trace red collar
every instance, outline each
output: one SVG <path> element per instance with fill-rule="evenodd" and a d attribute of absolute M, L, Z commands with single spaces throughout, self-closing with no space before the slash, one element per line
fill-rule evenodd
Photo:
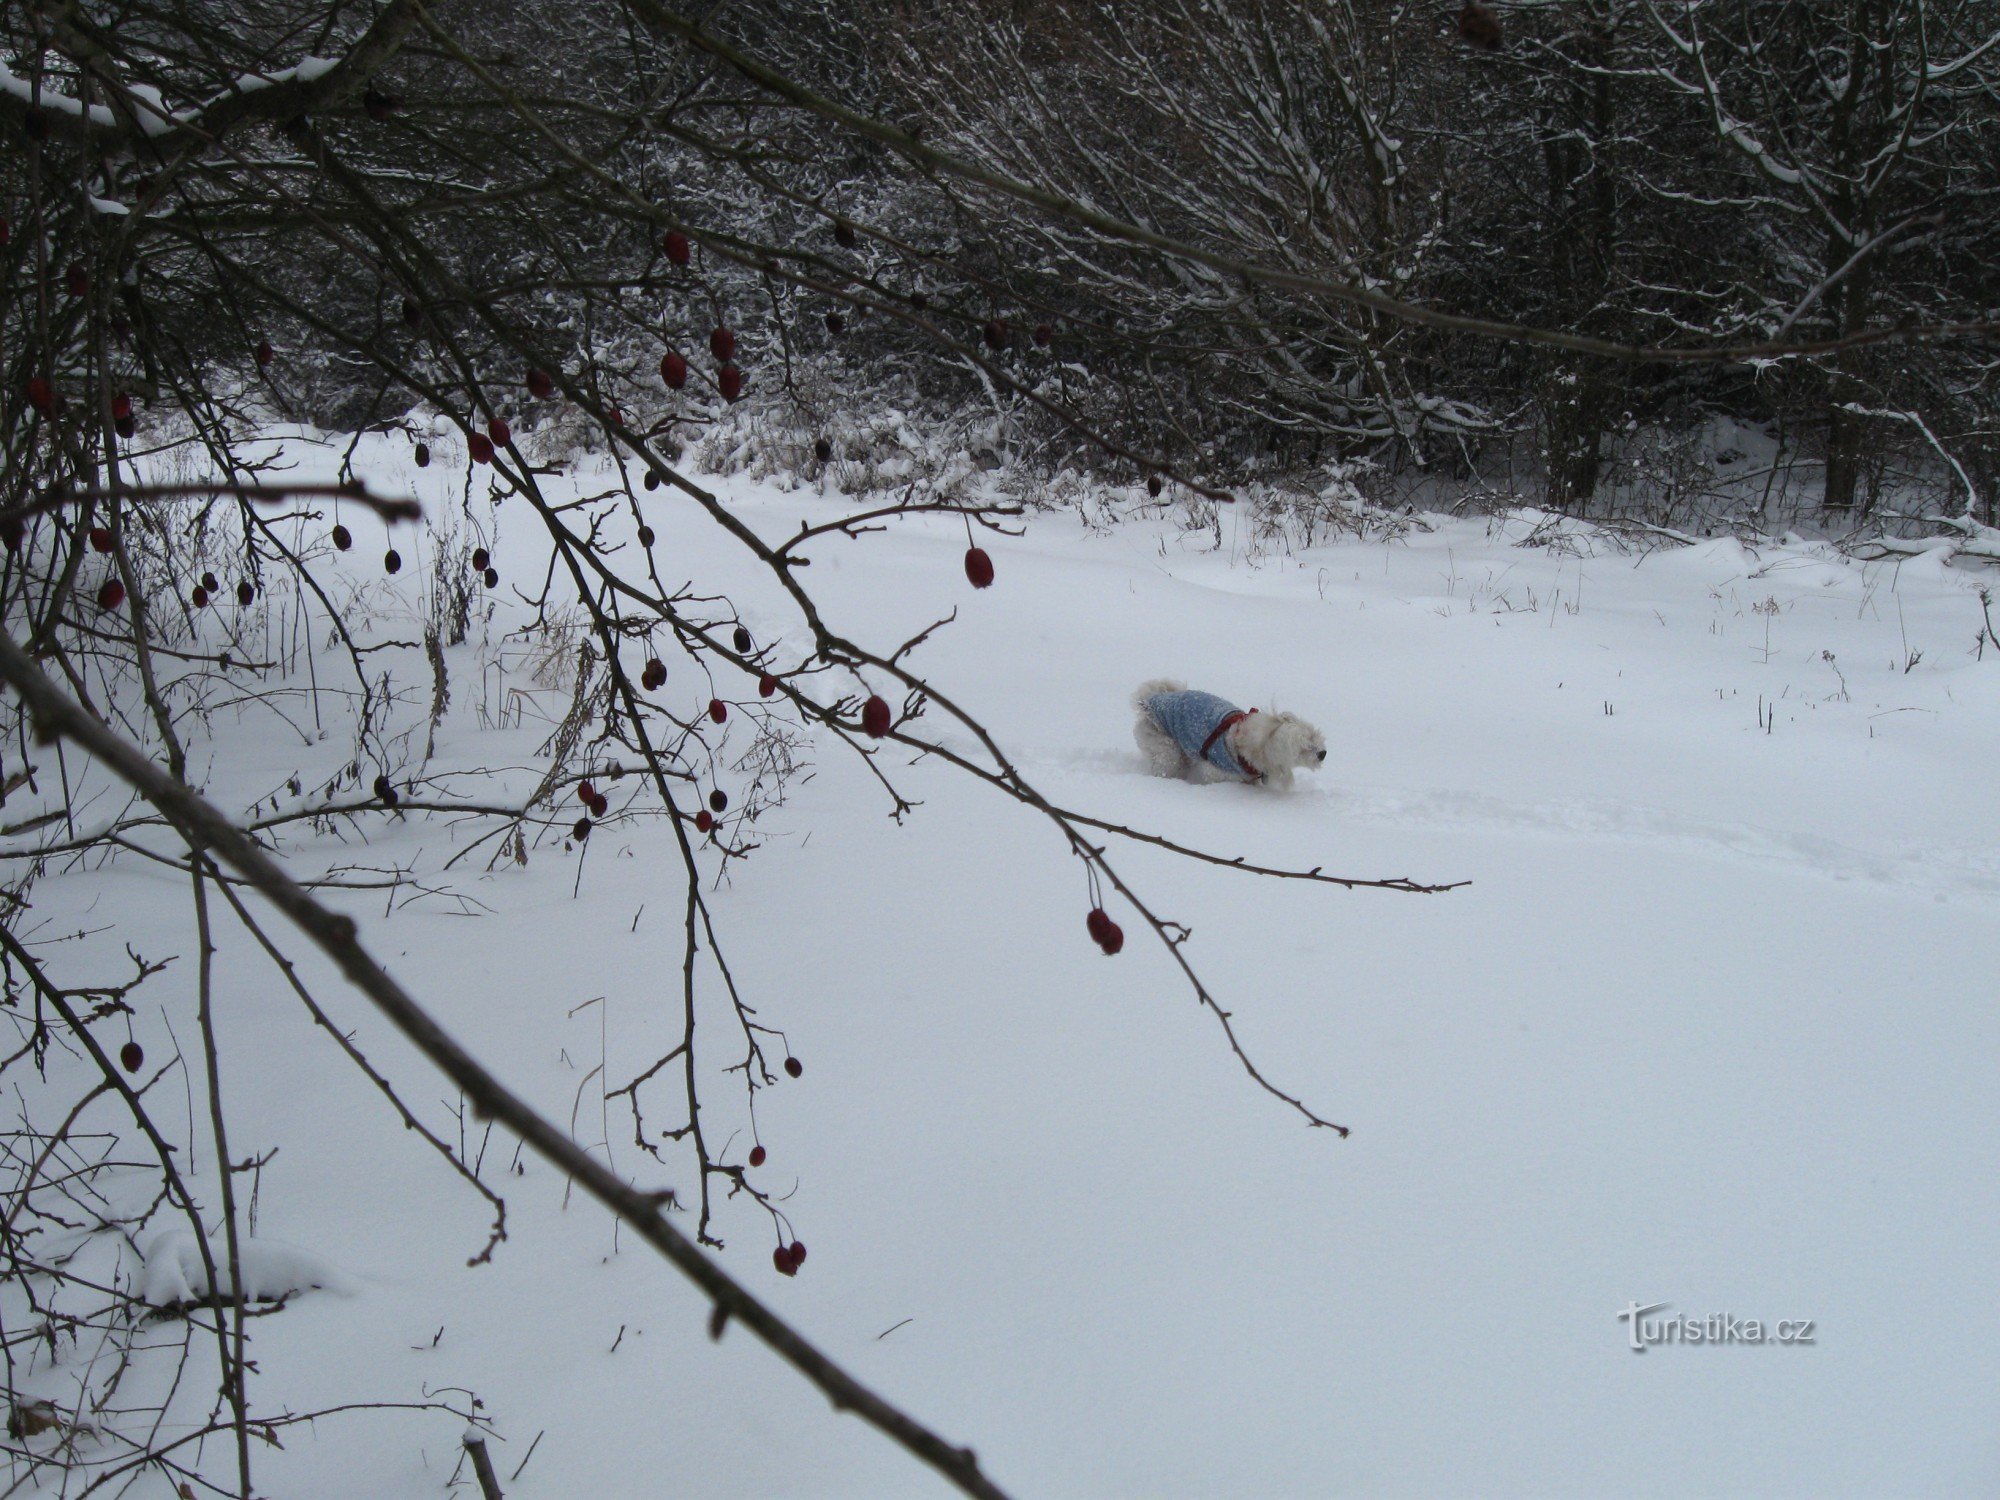
<path fill-rule="evenodd" d="M 1215 743 L 1230 729 L 1259 711 L 1254 708 L 1246 711 L 1234 711 L 1224 716 L 1204 742 L 1201 753 L 1203 759 L 1207 759 Z M 1232 754 L 1251 781 L 1262 780 L 1262 773 L 1255 769 L 1244 756 L 1232 750 Z"/>

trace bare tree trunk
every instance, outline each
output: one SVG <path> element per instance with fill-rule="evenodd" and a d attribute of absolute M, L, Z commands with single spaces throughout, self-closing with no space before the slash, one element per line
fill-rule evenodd
<path fill-rule="evenodd" d="M 1549 225 L 1555 236 L 1549 262 L 1569 308 L 1568 323 L 1581 328 L 1600 321 L 1610 287 L 1617 240 L 1617 205 L 1611 21 L 1604 6 L 1587 1 L 1582 7 L 1581 55 L 1570 62 L 1587 80 L 1581 100 L 1573 94 L 1550 123 L 1551 137 L 1543 150 L 1549 176 Z M 1617 373 L 1603 361 L 1574 356 L 1561 359 L 1541 402 L 1546 467 L 1544 493 L 1549 508 L 1580 513 L 1589 509 L 1601 474 L 1603 438 Z"/>

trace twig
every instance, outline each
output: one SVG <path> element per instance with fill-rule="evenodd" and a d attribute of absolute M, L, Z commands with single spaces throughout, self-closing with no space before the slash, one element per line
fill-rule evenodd
<path fill-rule="evenodd" d="M 261 484 L 222 478 L 202 483 L 157 484 L 53 490 L 38 499 L 0 510 L 0 524 L 26 520 L 38 514 L 56 511 L 73 504 L 87 504 L 114 498 L 124 501 L 205 497 L 227 495 L 261 504 L 273 504 L 304 495 L 348 500 L 373 512 L 385 522 L 421 520 L 422 508 L 414 498 L 376 497 L 358 480 L 338 484 L 316 483 Z"/>
<path fill-rule="evenodd" d="M 1004 1492 L 985 1477 L 972 1450 L 955 1446 L 861 1384 L 708 1258 L 662 1215 L 663 1194 L 636 1189 L 583 1149 L 479 1064 L 361 945 L 354 920 L 321 905 L 219 811 L 54 687 L 12 637 L 0 632 L 0 675 L 20 694 L 42 737 L 65 737 L 88 751 L 172 821 L 181 832 L 234 867 L 304 933 L 413 1045 L 464 1091 L 480 1113 L 494 1119 L 588 1192 L 823 1392 L 838 1410 L 853 1412 L 969 1495 L 1004 1500 Z"/>
<path fill-rule="evenodd" d="M 502 1492 L 489 1455 L 485 1438 L 470 1427 L 463 1436 L 463 1445 L 470 1458 L 483 1500 L 503 1500 Z"/>

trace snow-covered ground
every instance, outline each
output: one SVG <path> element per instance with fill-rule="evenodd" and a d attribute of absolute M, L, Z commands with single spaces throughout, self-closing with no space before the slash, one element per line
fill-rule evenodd
<path fill-rule="evenodd" d="M 1020 1495 L 1991 1494 L 2000 1476 L 2000 1357 L 1983 1308 L 2000 1245 L 1999 847 L 2000 653 L 1978 659 L 1979 579 L 1929 559 L 1862 565 L 1805 542 L 1752 552 L 1730 539 L 1632 557 L 1586 541 L 1523 548 L 1531 522 L 1445 521 L 1402 538 L 1261 551 L 1232 512 L 1220 536 L 1156 516 L 1107 529 L 1048 513 L 990 548 L 999 581 L 975 594 L 962 575 L 963 524 L 930 518 L 813 544 L 809 582 L 836 628 L 879 649 L 957 609 L 913 663 L 975 714 L 1052 800 L 1229 856 L 1351 875 L 1472 883 L 1428 897 L 1263 880 L 1112 841 L 1112 860 L 1158 912 L 1193 926 L 1188 953 L 1275 1084 L 1354 1132 L 1314 1131 L 1250 1082 L 1160 946 L 1132 919 L 1122 955 L 1100 956 L 1084 930 L 1085 874 L 1044 821 L 935 762 L 884 764 L 922 807 L 899 827 L 875 778 L 829 743 L 713 897 L 738 984 L 806 1066 L 758 1098 L 762 1169 L 812 1255 L 796 1280 L 777 1275 L 762 1213 L 723 1204 L 724 1264 L 866 1382 L 978 1454 L 994 1481 Z M 941 1482 L 813 1392 L 740 1330 L 712 1345 L 694 1289 L 542 1165 L 495 1138 L 482 1171 L 508 1197 L 510 1238 L 484 1267 L 485 1205 L 401 1127 L 240 934 L 224 932 L 220 994 L 234 1153 L 264 1152 L 257 1234 L 311 1252 L 334 1283 L 252 1324 L 260 1402 L 293 1409 L 469 1388 L 485 1403 L 508 1496 L 935 1494 Z M 647 820 L 486 873 L 482 852 L 448 881 L 471 901 L 352 899 L 365 942 L 491 1066 L 640 1182 L 676 1181 L 633 1148 L 629 1111 L 604 1097 L 678 1037 L 679 862 L 664 824 Z M 1326 731 L 1328 767 L 1288 796 L 1147 778 L 1130 740 L 1129 691 L 1157 674 L 1303 714 Z M 455 1471 L 462 1423 L 434 1415 L 360 1411 L 257 1447 L 259 1492 L 298 1497 L 434 1495 Z M 527 681 L 505 609 L 453 658 L 454 695 L 437 758 L 525 790 L 546 724 L 486 728 L 478 713 Z M 192 952 L 183 877 L 133 861 L 37 887 L 45 933 L 105 924 L 148 956 Z M 643 497 L 663 573 L 736 596 L 760 642 L 801 650 L 799 623 L 693 506 L 662 491 Z M 202 759 L 216 801 L 242 812 L 297 770 L 310 788 L 348 759 L 349 743 L 225 713 Z M 436 1128 L 456 1142 L 455 1101 L 369 1010 L 308 961 L 319 997 Z M 1646 1318 L 1813 1320 L 1811 1344 L 1632 1347 L 1621 1309 L 1659 1303 Z M 718 480 L 735 514 L 773 538 L 842 513 L 839 495 Z M 292 839 L 305 860 L 441 866 L 454 832 L 414 818 L 360 848 Z M 454 507 L 449 457 L 420 477 L 372 439 L 362 456 L 375 485 Z M 526 517 L 507 502 L 495 550 L 503 576 L 540 577 Z M 710 1139 L 749 1133 L 740 1097 L 716 1079 Z M 145 993 L 186 1027 L 189 958 Z M 379 527 L 353 516 L 358 576 L 381 555 Z M 409 598 L 428 578 L 428 547 L 403 538 Z M 177 1100 L 161 1108 L 208 1164 L 204 1133 Z M 141 1012 L 149 1052 L 170 1052 L 159 1010 Z M 710 689 L 677 660 L 690 705 Z"/>

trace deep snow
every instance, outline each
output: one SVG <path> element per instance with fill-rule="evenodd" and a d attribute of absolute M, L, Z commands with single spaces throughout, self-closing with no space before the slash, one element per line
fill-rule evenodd
<path fill-rule="evenodd" d="M 776 1275 L 761 1215 L 724 1205 L 725 1264 L 866 1382 L 979 1454 L 989 1475 L 1017 1495 L 1969 1494 L 2000 1483 L 2000 1360 L 1980 1309 L 2000 1247 L 1994 969 L 2000 900 L 1990 753 L 2000 721 L 2000 655 L 1975 656 L 1979 580 L 1929 559 L 1862 565 L 1808 542 L 1750 551 L 1731 539 L 1642 556 L 1513 545 L 1533 524 L 1446 521 L 1403 538 L 1259 551 L 1246 516 L 1224 513 L 1221 546 L 1168 511 L 1106 530 L 1047 513 L 991 550 L 999 581 L 975 594 L 961 575 L 962 524 L 919 516 L 867 539 L 817 541 L 808 581 L 838 629 L 882 647 L 957 609 L 914 662 L 988 725 L 1040 789 L 1060 803 L 1261 863 L 1473 884 L 1429 898 L 1262 880 L 1112 841 L 1111 858 L 1157 910 L 1195 928 L 1188 951 L 1272 1080 L 1355 1133 L 1313 1131 L 1250 1083 L 1160 947 L 1134 920 L 1115 960 L 1088 940 L 1084 875 L 1045 822 L 934 762 L 885 761 L 922 808 L 900 826 L 852 755 L 827 743 L 713 898 L 739 984 L 807 1065 L 757 1100 L 764 1169 L 812 1256 L 796 1281 Z M 310 1249 L 346 1279 L 252 1324 L 260 1401 L 289 1408 L 471 1388 L 496 1426 L 495 1460 L 509 1496 L 931 1494 L 944 1487 L 736 1331 L 711 1345 L 702 1298 L 542 1165 L 493 1140 L 483 1170 L 509 1201 L 510 1239 L 484 1268 L 485 1206 L 402 1129 L 237 933 L 219 961 L 234 1152 L 267 1151 L 258 1233 Z M 503 1077 L 647 1184 L 677 1179 L 633 1150 L 628 1112 L 601 1100 L 677 1037 L 678 862 L 663 824 L 607 825 L 580 856 L 553 843 L 489 876 L 480 856 L 450 882 L 475 902 L 348 900 L 372 949 Z M 1159 674 L 1304 715 L 1326 731 L 1329 766 L 1288 796 L 1146 778 L 1130 739 L 1130 689 Z M 437 1494 L 454 1470 L 463 1423 L 444 1415 L 357 1413 L 256 1452 L 259 1491 L 298 1497 Z M 526 682 L 505 610 L 459 653 L 439 757 L 525 791 L 546 725 L 482 728 L 477 707 Z M 46 932 L 104 921 L 148 954 L 192 951 L 182 879 L 132 861 L 37 887 Z M 208 792 L 239 811 L 297 770 L 313 786 L 349 752 L 255 716 L 217 721 Z M 671 572 L 735 594 L 761 642 L 804 638 L 712 524 L 664 491 L 643 498 Z M 1664 1301 L 1686 1316 L 1816 1320 L 1813 1345 L 1632 1350 L 1618 1309 Z M 319 997 L 442 1134 L 459 1132 L 434 1075 L 309 959 Z M 459 836 L 442 820 L 409 819 L 362 848 L 292 838 L 306 861 L 440 866 Z M 719 479 L 733 511 L 771 537 L 841 513 L 841 496 Z M 363 472 L 448 510 L 452 463 L 405 472 L 399 442 L 367 440 Z M 523 517 L 503 506 L 495 561 L 508 577 L 540 576 Z M 740 1099 L 714 1079 L 711 1138 L 748 1130 Z M 352 515 L 359 576 L 381 555 L 379 527 Z M 428 548 L 403 537 L 405 595 L 426 585 Z M 187 962 L 147 996 L 185 1007 Z M 156 1010 L 139 1028 L 156 1055 L 169 1050 Z"/>

